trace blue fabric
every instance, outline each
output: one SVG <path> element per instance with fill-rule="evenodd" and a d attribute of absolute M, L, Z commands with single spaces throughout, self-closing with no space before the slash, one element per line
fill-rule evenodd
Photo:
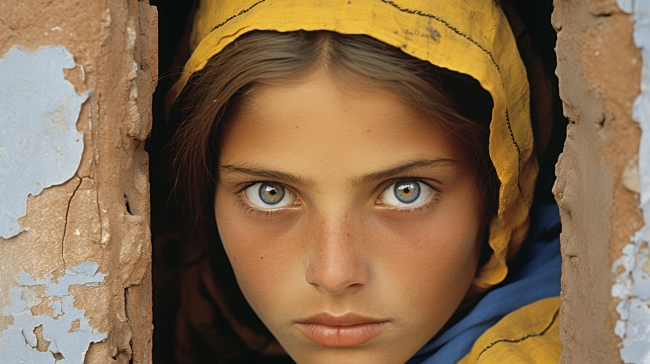
<path fill-rule="evenodd" d="M 560 292 L 561 261 L 559 241 L 560 221 L 558 209 L 555 204 L 534 205 L 531 211 L 531 225 L 528 236 L 517 256 L 509 267 L 509 273 L 504 282 L 490 290 L 465 317 L 430 341 L 409 360 L 407 364 L 455 363 L 468 353 L 477 339 L 488 329 L 506 315 L 524 306 L 544 298 L 558 296 Z"/>

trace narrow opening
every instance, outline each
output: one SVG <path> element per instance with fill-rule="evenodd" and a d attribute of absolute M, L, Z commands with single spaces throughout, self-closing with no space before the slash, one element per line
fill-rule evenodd
<path fill-rule="evenodd" d="M 127 212 L 129 215 L 133 215 L 131 210 L 127 195 L 125 193 L 124 195 L 125 207 Z"/>
<path fill-rule="evenodd" d="M 173 363 L 176 344 L 176 316 L 180 304 L 181 270 L 197 261 L 187 249 L 183 236 L 179 206 L 182 202 L 169 197 L 173 183 L 168 169 L 170 161 L 166 147 L 172 136 L 172 127 L 166 123 L 164 113 L 164 98 L 182 69 L 182 62 L 177 61 L 187 59 L 187 49 L 180 45 L 187 41 L 191 27 L 186 26 L 192 10 L 192 1 L 151 0 L 152 5 L 158 6 L 159 22 L 159 82 L 154 97 L 154 122 L 151 136 L 146 147 L 150 154 L 151 210 L 151 223 L 153 246 L 153 278 L 154 346 L 154 363 Z M 567 122 L 562 113 L 562 106 L 558 93 L 558 81 L 555 75 L 556 61 L 555 51 L 556 34 L 550 23 L 553 0 L 530 1 L 524 0 L 510 0 L 511 4 L 525 25 L 525 31 L 519 35 L 518 41 L 524 40 L 529 43 L 531 51 L 539 58 L 541 67 L 534 72 L 548 80 L 551 88 L 544 107 L 531 111 L 543 115 L 546 110 L 548 137 L 544 144 L 543 157 L 539 159 L 540 171 L 535 199 L 539 201 L 554 202 L 551 191 L 555 178 L 554 166 L 564 144 Z M 228 338 L 224 336 L 219 344 L 229 346 Z M 132 214 L 125 194 L 126 211 Z M 533 93 L 532 98 L 539 97 Z"/>

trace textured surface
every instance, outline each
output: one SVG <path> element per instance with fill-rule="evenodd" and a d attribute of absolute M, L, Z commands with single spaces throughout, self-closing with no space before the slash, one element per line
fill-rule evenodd
<path fill-rule="evenodd" d="M 26 214 L 28 195 L 37 196 L 45 188 L 62 183 L 73 177 L 80 163 L 83 149 L 83 134 L 77 131 L 76 124 L 82 104 L 87 98 L 88 94 L 78 95 L 75 91 L 73 85 L 64 78 L 64 69 L 72 69 L 75 65 L 72 55 L 63 47 L 41 47 L 35 52 L 31 52 L 14 45 L 0 60 L 0 134 L 0 216 L 0 237 L 9 238 L 18 234 L 21 230 L 17 220 Z"/>
<path fill-rule="evenodd" d="M 157 11 L 145 1 L 0 0 L 0 55 L 5 55 L 14 47 L 20 47 L 19 54 L 41 54 L 42 50 L 67 50 L 62 53 L 65 64 L 43 61 L 31 63 L 32 73 L 44 72 L 42 90 L 31 94 L 32 98 L 48 98 L 48 92 L 62 92 L 64 84 L 70 99 L 87 97 L 67 128 L 83 138 L 81 157 L 72 164 L 75 140 L 67 139 L 61 142 L 60 157 L 72 172 L 63 179 L 26 198 L 28 214 L 16 220 L 20 227 L 30 229 L 10 238 L 0 238 L 0 325 L 2 360 L 8 349 L 16 363 L 21 359 L 31 363 L 149 363 L 151 359 L 151 304 L 148 157 L 143 147 L 151 127 L 151 97 L 157 77 Z M 25 92 L 35 89 L 13 86 L 9 90 L 15 98 L 26 98 Z M 23 131 L 29 137 L 40 135 L 51 138 L 56 131 L 52 130 Z M 20 112 L 28 113 L 32 110 L 21 103 L 0 95 Z M 14 175 L 10 176 L 11 184 L 25 184 L 35 176 L 30 172 L 27 179 Z M 43 167 L 59 172 L 64 170 L 51 164 Z"/>
<path fill-rule="evenodd" d="M 633 23 L 631 16 L 621 11 L 614 0 L 556 0 L 552 21 L 558 33 L 557 53 L 558 61 L 557 72 L 564 111 L 569 120 L 564 151 L 557 166 L 558 179 L 554 191 L 560 208 L 563 224 L 562 241 L 563 269 L 560 326 L 560 334 L 564 349 L 560 363 L 621 363 L 619 352 L 620 339 L 613 333 L 618 317 L 615 308 L 619 301 L 611 295 L 612 285 L 622 270 L 612 273 L 611 268 L 615 260 L 621 256 L 621 249 L 630 242 L 630 238 L 643 224 L 638 208 L 639 196 L 634 186 L 640 131 L 638 124 L 632 120 L 632 105 L 639 92 L 641 57 L 632 37 Z"/>
<path fill-rule="evenodd" d="M 10 304 L 1 311 L 6 316 L 13 316 L 14 323 L 2 332 L 0 346 L 0 358 L 9 363 L 19 363 L 23 360 L 36 363 L 82 363 L 86 352 L 91 342 L 97 342 L 107 338 L 107 333 L 96 333 L 89 323 L 89 319 L 85 315 L 85 311 L 74 306 L 75 300 L 68 289 L 72 285 L 96 286 L 104 281 L 105 275 L 97 272 L 98 264 L 93 262 L 87 262 L 66 270 L 64 276 L 53 282 L 51 277 L 35 280 L 22 270 L 19 281 L 19 286 L 11 288 L 9 292 Z M 42 314 L 35 316 L 33 312 L 45 299 L 52 310 L 52 315 Z M 44 287 L 43 298 L 29 287 Z M 47 349 L 39 350 L 39 340 L 47 344 Z M 59 355 L 64 359 L 56 360 L 55 354 Z"/>
<path fill-rule="evenodd" d="M 631 14 L 634 22 L 634 31 L 633 35 L 635 43 L 641 50 L 643 63 L 641 75 L 641 93 L 635 100 L 633 107 L 633 119 L 638 122 L 642 131 L 637 163 L 631 163 L 629 181 L 626 186 L 640 194 L 640 206 L 643 216 L 643 226 L 635 233 L 630 242 L 622 250 L 622 256 L 614 263 L 613 272 L 618 274 L 616 282 L 612 288 L 612 295 L 620 300 L 616 309 L 619 314 L 615 329 L 616 334 L 622 341 L 620 349 L 621 359 L 626 363 L 650 363 L 650 276 L 647 272 L 649 267 L 648 263 L 650 236 L 650 89 L 650 19 L 650 3 L 642 1 L 619 0 L 619 6 L 625 11 Z"/>

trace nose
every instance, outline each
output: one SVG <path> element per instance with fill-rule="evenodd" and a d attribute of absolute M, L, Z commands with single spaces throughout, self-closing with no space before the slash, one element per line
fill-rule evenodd
<path fill-rule="evenodd" d="M 340 295 L 346 292 L 359 289 L 367 284 L 370 278 L 370 271 L 362 242 L 359 235 L 347 217 L 339 218 L 329 218 L 322 220 L 309 234 L 309 244 L 308 259 L 305 274 L 305 280 L 311 285 L 330 295 Z"/>

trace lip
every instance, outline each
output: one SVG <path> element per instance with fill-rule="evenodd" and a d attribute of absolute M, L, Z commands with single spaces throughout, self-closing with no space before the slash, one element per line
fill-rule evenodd
<path fill-rule="evenodd" d="M 327 313 L 321 313 L 296 321 L 296 327 L 302 334 L 315 343 L 327 347 L 350 347 L 360 345 L 369 341 L 381 334 L 388 324 L 388 320 L 376 319 L 363 316 L 352 313 L 348 313 L 343 315 L 334 315 Z"/>

